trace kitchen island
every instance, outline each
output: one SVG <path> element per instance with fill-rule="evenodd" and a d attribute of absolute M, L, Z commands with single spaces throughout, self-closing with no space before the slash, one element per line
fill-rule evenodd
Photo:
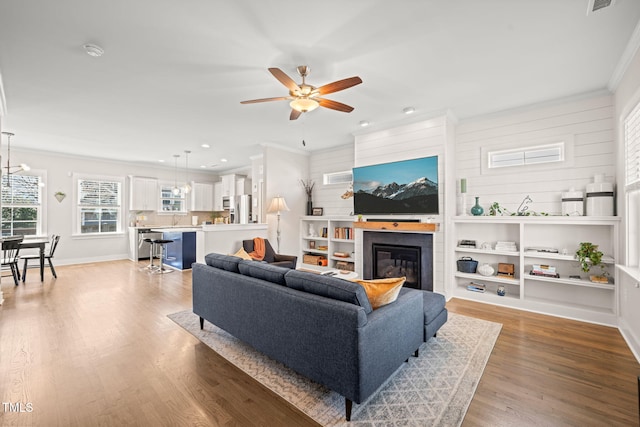
<path fill-rule="evenodd" d="M 161 228 L 152 228 L 151 232 L 161 232 L 163 240 L 171 240 L 173 241 L 164 245 L 163 258 L 162 263 L 179 270 L 183 270 L 190 269 L 196 258 L 196 232 L 201 227 L 163 227 Z"/>
<path fill-rule="evenodd" d="M 268 238 L 268 228 L 266 223 L 258 224 L 254 223 L 248 224 L 220 224 L 202 225 L 202 228 L 196 232 L 196 261 L 204 264 L 204 256 L 210 253 L 233 254 L 239 250 L 242 246 L 242 241 L 252 239 L 256 237 Z"/>

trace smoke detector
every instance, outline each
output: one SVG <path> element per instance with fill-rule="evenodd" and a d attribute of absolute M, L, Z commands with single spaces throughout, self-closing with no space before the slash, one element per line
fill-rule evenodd
<path fill-rule="evenodd" d="M 616 2 L 616 0 L 588 0 L 588 2 L 587 15 L 591 15 L 590 14 L 606 8 L 614 6 Z"/>

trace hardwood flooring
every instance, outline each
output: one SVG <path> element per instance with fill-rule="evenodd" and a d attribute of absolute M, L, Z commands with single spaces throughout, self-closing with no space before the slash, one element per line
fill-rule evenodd
<path fill-rule="evenodd" d="M 83 265 L 57 267 L 58 279 L 53 279 L 47 270 L 44 283 L 32 272 L 25 283 L 15 288 L 10 277 L 1 278 L 5 301 L 0 312 L 0 426 L 92 426 L 97 425 L 178 426 L 317 426 L 315 422 L 229 363 L 165 316 L 191 307 L 191 271 L 155 276 L 138 270 L 145 262 L 116 261 Z M 637 377 L 640 367 L 616 329 L 454 299 L 448 303 L 449 311 L 503 323 L 503 328 L 462 426 L 629 426 L 638 425 Z"/>

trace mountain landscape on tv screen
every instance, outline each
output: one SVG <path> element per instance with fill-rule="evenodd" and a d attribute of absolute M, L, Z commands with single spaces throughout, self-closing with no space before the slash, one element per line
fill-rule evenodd
<path fill-rule="evenodd" d="M 406 184 L 400 184 L 393 182 L 370 189 L 359 189 L 354 195 L 355 213 L 362 214 L 368 213 L 377 214 L 412 214 L 423 213 L 438 214 L 438 185 L 424 176 L 414 181 Z"/>

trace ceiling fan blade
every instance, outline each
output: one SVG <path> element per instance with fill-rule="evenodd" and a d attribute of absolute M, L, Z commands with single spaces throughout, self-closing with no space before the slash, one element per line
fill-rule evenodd
<path fill-rule="evenodd" d="M 291 112 L 290 116 L 290 120 L 295 120 L 299 118 L 302 113 L 301 112 L 294 109 L 292 109 Z"/>
<path fill-rule="evenodd" d="M 300 91 L 300 87 L 286 74 L 278 68 L 267 68 L 277 80 L 278 80 L 292 92 Z"/>
<path fill-rule="evenodd" d="M 339 102 L 326 99 L 319 98 L 315 98 L 319 103 L 320 106 L 343 112 L 350 112 L 354 110 L 354 108 L 348 105 Z"/>
<path fill-rule="evenodd" d="M 264 102 L 273 101 L 285 100 L 294 99 L 291 97 L 274 97 L 272 98 L 255 99 L 253 100 L 241 101 L 241 104 L 247 104 Z"/>
<path fill-rule="evenodd" d="M 324 85 L 318 88 L 317 91 L 320 95 L 323 95 L 343 90 L 362 83 L 361 77 L 352 77 Z"/>

